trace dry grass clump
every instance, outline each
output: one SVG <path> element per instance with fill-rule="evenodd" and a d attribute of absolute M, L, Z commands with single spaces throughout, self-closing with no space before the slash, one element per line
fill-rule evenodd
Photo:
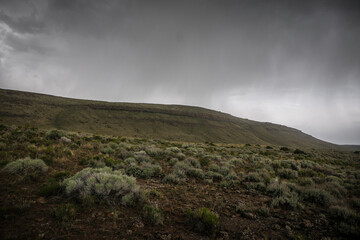
<path fill-rule="evenodd" d="M 143 215 L 146 221 L 148 222 L 152 225 L 162 225 L 164 220 L 164 215 L 162 210 L 158 207 L 157 206 L 145 205 L 143 209 Z"/>
<path fill-rule="evenodd" d="M 219 229 L 219 223 L 220 223 L 218 214 L 214 213 L 209 209 L 204 207 L 193 211 L 194 210 L 188 210 L 188 218 L 189 216 L 188 222 L 191 228 L 196 231 L 205 233 L 213 237 L 215 236 Z"/>

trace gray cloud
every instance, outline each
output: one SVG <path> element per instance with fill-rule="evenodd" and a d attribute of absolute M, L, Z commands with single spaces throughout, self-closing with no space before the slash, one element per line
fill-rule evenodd
<path fill-rule="evenodd" d="M 360 143 L 360 136 L 355 134 L 360 122 L 360 49 L 357 44 L 360 40 L 360 9 L 358 1 L 193 1 L 144 1 L 136 0 L 110 1 L 51 0 L 7 1 L 1 0 L 0 5 L 0 87 L 34 91 L 66 96 L 117 101 L 151 102 L 196 105 L 216 109 L 241 117 L 262 121 L 270 121 L 298 128 L 317 137 L 339 143 Z"/>

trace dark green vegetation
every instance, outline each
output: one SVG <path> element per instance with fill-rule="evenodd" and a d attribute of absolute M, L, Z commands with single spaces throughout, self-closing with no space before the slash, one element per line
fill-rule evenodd
<path fill-rule="evenodd" d="M 137 138 L 78 133 L 55 130 L 43 130 L 28 126 L 10 126 L 0 125 L 0 231 L 1 239 L 176 239 L 359 239 L 360 181 L 360 154 L 331 150 L 319 150 L 251 144 L 224 144 L 175 142 Z"/>
<path fill-rule="evenodd" d="M 277 145 L 301 148 L 325 148 L 336 149 L 359 150 L 359 146 L 347 146 L 342 147 L 319 140 L 296 129 L 270 123 L 263 123 L 235 117 L 228 114 L 197 107 L 174 105 L 141 104 L 129 103 L 115 103 L 72 99 L 32 93 L 0 89 L 0 123 L 7 125 L 20 125 L 29 124 L 43 129 L 53 128 L 74 131 L 122 136 L 190 142 L 245 143 L 267 145 Z"/>
<path fill-rule="evenodd" d="M 211 237 L 215 237 L 218 231 L 219 223 L 219 218 L 217 214 L 211 211 L 207 208 L 203 207 L 194 211 L 190 210 L 188 212 L 189 221 L 189 225 L 196 231 L 210 235 Z"/>

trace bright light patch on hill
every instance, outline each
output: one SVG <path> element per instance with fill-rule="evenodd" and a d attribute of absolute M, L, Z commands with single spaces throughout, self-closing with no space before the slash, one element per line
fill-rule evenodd
<path fill-rule="evenodd" d="M 360 47 L 360 8 L 357 1 L 163 1 L 54 1 L 14 1 L 6 0 L 0 2 L 0 87 L 72 97 L 113 101 L 146 102 L 195 105 L 230 113 L 239 117 L 282 124 L 299 129 L 318 138 L 336 143 L 360 143 Z"/>

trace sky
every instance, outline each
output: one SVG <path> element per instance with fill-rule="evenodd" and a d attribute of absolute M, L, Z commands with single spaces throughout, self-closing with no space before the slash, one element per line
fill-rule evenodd
<path fill-rule="evenodd" d="M 200 0 L 117 0 L 86 1 L 82 0 L 0 0 L 0 88 L 36 92 L 68 97 L 121 102 L 140 102 L 199 106 L 229 113 L 235 116 L 263 122 L 271 122 L 295 128 L 323 140 L 340 144 L 360 144 L 360 2 L 356 0 L 315 0 L 309 1 L 287 0 L 239 0 L 235 1 L 223 0 L 212 1 Z"/>

